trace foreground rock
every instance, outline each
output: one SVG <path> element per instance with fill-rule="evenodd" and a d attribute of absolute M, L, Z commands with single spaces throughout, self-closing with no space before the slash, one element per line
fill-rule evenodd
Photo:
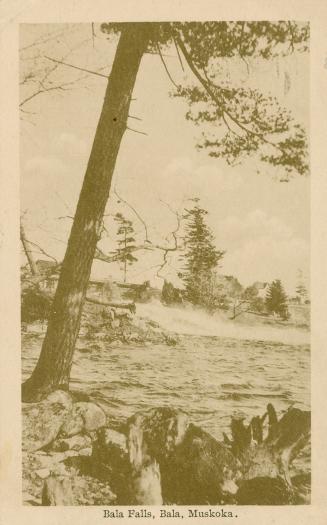
<path fill-rule="evenodd" d="M 73 436 L 80 433 L 94 431 L 106 425 L 106 416 L 102 409 L 94 403 L 90 402 L 78 402 L 74 403 L 71 395 L 63 391 L 59 390 L 52 393 L 41 402 L 23 404 L 22 412 L 23 416 L 23 449 L 31 452 L 42 449 L 54 441 L 58 435 L 65 437 Z"/>
<path fill-rule="evenodd" d="M 93 402 L 74 402 L 72 394 L 58 390 L 40 402 L 36 403 L 23 404 L 23 433 L 22 437 L 23 459 L 23 479 L 24 501 L 32 505 L 41 504 L 41 495 L 43 504 L 51 505 L 58 504 L 64 505 L 85 504 L 80 486 L 81 484 L 88 493 L 90 484 L 83 478 L 76 484 L 78 477 L 78 470 L 70 463 L 74 459 L 86 458 L 92 455 L 92 443 L 96 435 L 96 431 L 105 426 L 107 422 L 105 412 Z M 106 487 L 97 486 L 90 492 L 101 494 Z M 107 491 L 113 501 L 114 495 Z"/>
<path fill-rule="evenodd" d="M 33 403 L 23 404 L 22 410 L 23 420 L 23 449 L 31 452 L 41 449 L 53 441 L 57 436 L 64 422 L 72 410 L 73 404 L 72 397 L 68 393 L 61 391 L 56 391 L 49 395 L 44 401 L 37 403 Z"/>

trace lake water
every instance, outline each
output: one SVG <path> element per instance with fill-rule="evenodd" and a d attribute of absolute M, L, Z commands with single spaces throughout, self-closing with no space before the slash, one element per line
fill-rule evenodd
<path fill-rule="evenodd" d="M 279 415 L 291 405 L 304 409 L 310 409 L 310 353 L 308 344 L 286 344 L 278 342 L 238 339 L 227 337 L 181 335 L 177 346 L 156 345 L 138 346 L 109 344 L 101 341 L 85 346 L 79 344 L 74 356 L 71 380 L 71 387 L 92 395 L 106 411 L 114 427 L 138 410 L 159 406 L 169 406 L 184 410 L 190 415 L 190 419 L 221 440 L 223 431 L 228 432 L 232 415 L 243 414 L 248 418 L 264 414 L 267 403 L 272 402 Z M 34 330 L 30 327 L 28 333 L 23 334 L 23 348 L 22 352 L 23 378 L 28 377 L 34 368 L 42 343 L 44 330 Z"/>

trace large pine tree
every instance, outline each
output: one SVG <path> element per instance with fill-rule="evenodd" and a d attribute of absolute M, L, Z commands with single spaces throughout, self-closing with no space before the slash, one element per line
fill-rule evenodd
<path fill-rule="evenodd" d="M 216 249 L 214 242 L 214 237 L 211 231 L 205 222 L 205 218 L 208 212 L 197 205 L 198 199 L 194 199 L 195 203 L 194 208 L 185 211 L 184 218 L 186 222 L 185 229 L 185 252 L 183 256 L 185 263 L 181 276 L 185 285 L 185 298 L 193 304 L 205 306 L 209 288 L 213 275 L 213 271 L 217 266 L 224 254 L 224 252 Z"/>

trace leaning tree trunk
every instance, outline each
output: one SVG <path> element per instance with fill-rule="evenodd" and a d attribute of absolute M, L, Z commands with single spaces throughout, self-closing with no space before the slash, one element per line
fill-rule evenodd
<path fill-rule="evenodd" d="M 126 127 L 131 98 L 137 74 L 142 56 L 146 49 L 149 40 L 147 24 L 126 24 L 122 30 L 109 79 L 102 110 L 95 136 L 66 251 L 54 300 L 51 316 L 38 362 L 31 376 L 22 386 L 22 397 L 25 402 L 39 399 L 48 392 L 56 388 L 68 388 L 74 349 L 79 330 L 82 310 L 97 243 L 99 239 L 104 212 L 109 195 L 112 177 L 121 141 Z"/>

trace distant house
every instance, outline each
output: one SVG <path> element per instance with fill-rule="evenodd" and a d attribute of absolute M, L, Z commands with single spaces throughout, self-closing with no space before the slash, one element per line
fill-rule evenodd
<path fill-rule="evenodd" d="M 265 299 L 269 288 L 269 284 L 268 282 L 264 282 L 256 281 L 253 285 L 253 287 L 257 290 L 258 294 L 258 297 Z"/>

